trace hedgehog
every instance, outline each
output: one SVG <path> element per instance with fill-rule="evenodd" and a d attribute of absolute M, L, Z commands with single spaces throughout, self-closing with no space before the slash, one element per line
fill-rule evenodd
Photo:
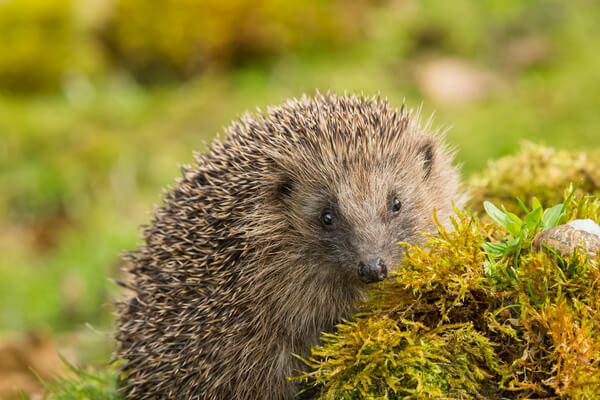
<path fill-rule="evenodd" d="M 398 242 L 424 243 L 426 233 L 435 234 L 434 209 L 440 222 L 448 225 L 454 208 L 464 205 L 458 166 L 453 165 L 453 153 L 445 143 L 444 135 L 419 122 L 418 113 L 408 110 L 403 103 L 399 110 L 378 96 L 322 94 L 318 93 L 268 108 L 266 113 L 246 114 L 227 128 L 224 140 L 215 139 L 206 153 L 195 154 L 194 164 L 181 167 L 182 175 L 166 193 L 150 224 L 143 231 L 144 244 L 126 255 L 129 296 L 118 305 L 116 358 L 124 360 L 122 388 L 128 399 L 294 399 L 298 389 L 288 378 L 304 368 L 296 355 L 309 356 L 311 347 L 319 343 L 321 332 L 331 332 L 337 323 L 356 312 L 358 304 L 366 299 L 370 285 L 383 280 L 401 261 L 404 249 Z"/>

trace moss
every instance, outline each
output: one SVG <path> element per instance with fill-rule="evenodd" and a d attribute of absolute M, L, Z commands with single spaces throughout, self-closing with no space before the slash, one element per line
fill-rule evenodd
<path fill-rule="evenodd" d="M 408 321 L 397 321 L 386 316 L 379 318 L 368 318 L 340 325 L 337 335 L 325 335 L 322 346 L 315 347 L 313 354 L 327 363 L 314 358 L 307 363 L 316 369 L 309 375 L 313 385 L 323 384 L 320 399 L 391 398 L 417 399 L 447 397 L 464 399 L 481 398 L 483 394 L 492 394 L 484 381 L 501 372 L 501 366 L 496 362 L 492 345 L 487 338 L 476 331 L 471 324 L 447 324 L 431 330 L 422 324 Z"/>
<path fill-rule="evenodd" d="M 597 288 L 600 276 L 597 260 L 581 254 L 563 258 L 547 252 L 530 253 L 531 239 L 539 229 L 527 233 L 522 251 L 503 255 L 495 259 L 489 257 L 483 247 L 484 242 L 505 240 L 510 236 L 503 228 L 480 220 L 467 212 L 457 212 L 453 231 L 448 231 L 438 224 L 439 236 L 430 238 L 425 247 L 406 245 L 406 256 L 393 278 L 377 287 L 359 315 L 339 325 L 336 333 L 324 336 L 322 345 L 315 347 L 311 358 L 305 362 L 312 368 L 310 372 L 294 378 L 303 382 L 304 387 L 315 392 L 315 399 L 385 399 L 416 398 L 473 399 L 496 398 L 516 399 L 537 398 L 591 399 L 600 397 L 600 292 Z M 600 198 L 576 195 L 567 205 L 561 222 L 576 218 L 600 219 Z"/>
<path fill-rule="evenodd" d="M 579 183 L 578 194 L 589 194 L 600 195 L 600 149 L 589 153 L 558 150 L 543 146 L 526 143 L 519 153 L 488 162 L 488 168 L 472 176 L 470 180 L 472 199 L 470 203 L 470 209 L 478 213 L 483 212 L 483 201 L 488 200 L 494 203 L 502 203 L 508 210 L 519 213 L 522 211 L 515 199 L 527 200 L 535 196 L 545 205 L 559 203 L 562 199 L 562 189 L 572 183 Z"/>

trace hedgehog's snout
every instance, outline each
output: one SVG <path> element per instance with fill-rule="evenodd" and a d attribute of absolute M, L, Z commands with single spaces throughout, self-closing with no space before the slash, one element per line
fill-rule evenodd
<path fill-rule="evenodd" d="M 365 261 L 361 261 L 358 265 L 358 276 L 361 281 L 365 283 L 371 283 L 380 281 L 384 280 L 387 276 L 388 270 L 386 265 L 381 257 L 370 259 Z"/>

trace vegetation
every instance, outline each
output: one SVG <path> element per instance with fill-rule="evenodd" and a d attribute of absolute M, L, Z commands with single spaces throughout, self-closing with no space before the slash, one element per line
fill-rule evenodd
<path fill-rule="evenodd" d="M 565 222 L 574 218 L 600 219 L 600 199 L 593 197 L 576 197 L 561 206 L 549 208 L 543 217 L 538 206 L 519 224 L 508 223 L 498 209 L 489 209 L 502 226 L 483 223 L 475 216 L 458 211 L 452 232 L 438 225 L 439 237 L 431 237 L 426 247 L 406 246 L 406 257 L 392 280 L 381 284 L 356 320 L 339 325 L 336 333 L 324 336 L 322 345 L 315 347 L 311 359 L 305 361 L 313 370 L 299 377 L 308 389 L 317 391 L 319 399 L 389 399 L 412 398 L 478 399 L 497 398 L 519 399 L 542 398 L 590 399 L 600 396 L 600 293 L 592 288 L 600 277 L 599 259 L 580 255 L 563 259 L 548 252 L 532 253 L 529 249 L 531 237 L 553 218 Z M 532 233 L 525 236 L 521 251 L 506 251 L 509 245 L 527 229 Z"/>
<path fill-rule="evenodd" d="M 472 176 L 470 182 L 472 196 L 471 203 L 471 208 L 478 212 L 483 211 L 484 199 L 494 202 L 502 202 L 509 210 L 519 213 L 523 211 L 518 199 L 538 198 L 537 203 L 554 204 L 562 200 L 562 189 L 572 182 L 579 182 L 577 194 L 589 193 L 600 196 L 600 151 L 596 150 L 589 153 L 581 152 L 572 152 L 526 143 L 519 153 L 490 161 L 487 169 Z"/>
<path fill-rule="evenodd" d="M 42 381 L 47 391 L 44 397 L 45 400 L 90 400 L 94 399 L 111 400 L 120 400 L 125 398 L 120 393 L 117 388 L 118 373 L 116 368 L 112 366 L 101 368 L 89 368 L 86 370 L 76 367 L 63 359 L 67 372 L 66 376 L 52 380 L 51 382 Z M 20 398 L 24 400 L 30 400 L 28 393 L 21 393 Z"/>
<path fill-rule="evenodd" d="M 226 67 L 250 60 L 272 57 L 300 46 L 329 49 L 340 43 L 357 37 L 364 22 L 361 17 L 368 1 L 360 1 L 347 8 L 336 1 L 233 0 L 225 2 L 217 0 L 206 0 L 201 3 L 193 0 L 170 0 L 162 2 L 160 7 L 148 7 L 146 2 L 138 0 L 118 0 L 113 13 L 105 28 L 104 38 L 116 57 L 142 79 L 156 78 L 161 76 L 188 77 L 209 68 Z"/>

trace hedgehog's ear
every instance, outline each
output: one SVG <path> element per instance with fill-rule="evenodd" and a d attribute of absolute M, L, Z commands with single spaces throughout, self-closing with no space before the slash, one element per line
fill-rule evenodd
<path fill-rule="evenodd" d="M 426 181 L 430 176 L 432 171 L 434 160 L 434 144 L 432 141 L 428 141 L 421 145 L 418 152 L 419 156 L 423 159 L 423 167 L 425 171 L 424 177 Z"/>

